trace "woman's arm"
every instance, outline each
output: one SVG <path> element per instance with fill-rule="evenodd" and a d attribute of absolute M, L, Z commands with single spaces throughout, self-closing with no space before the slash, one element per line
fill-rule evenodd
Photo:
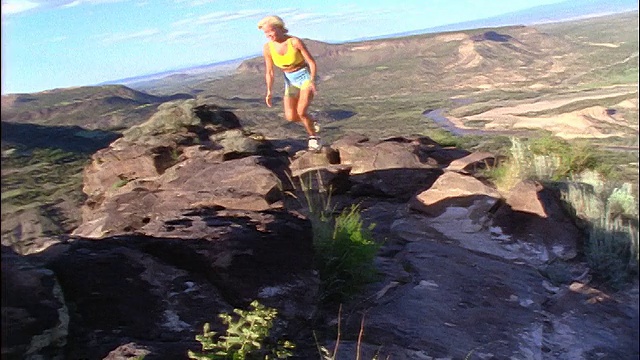
<path fill-rule="evenodd" d="M 296 37 L 292 37 L 292 44 L 294 48 L 300 51 L 307 64 L 308 63 L 311 76 L 311 86 L 314 93 L 316 92 L 315 84 L 316 76 L 316 64 L 315 60 L 306 47 L 303 41 Z"/>
<path fill-rule="evenodd" d="M 269 43 L 265 43 L 263 50 L 263 55 L 265 63 L 265 78 L 267 90 L 267 95 L 266 93 L 265 101 L 268 107 L 272 107 L 272 89 L 274 77 L 274 70 L 273 66 L 274 66 L 269 47 Z"/>

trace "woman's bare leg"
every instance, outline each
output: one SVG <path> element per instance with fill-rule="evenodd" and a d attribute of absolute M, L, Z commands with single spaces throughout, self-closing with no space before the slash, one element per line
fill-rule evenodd
<path fill-rule="evenodd" d="M 297 96 L 293 96 L 285 95 L 283 101 L 284 107 L 285 117 L 287 121 L 296 122 L 300 122 L 301 120 L 297 113 L 297 109 L 299 101 Z"/>
<path fill-rule="evenodd" d="M 297 102 L 296 113 L 300 120 L 304 126 L 309 136 L 316 136 L 313 119 L 308 115 L 308 109 L 314 95 L 310 88 L 304 88 L 300 90 L 299 98 Z"/>

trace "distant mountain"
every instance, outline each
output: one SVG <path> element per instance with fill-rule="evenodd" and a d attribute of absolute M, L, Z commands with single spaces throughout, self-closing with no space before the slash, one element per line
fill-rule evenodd
<path fill-rule="evenodd" d="M 511 74 L 500 75 L 503 80 L 511 76 L 522 77 L 531 76 L 538 71 L 542 74 L 547 73 L 551 67 L 550 56 L 574 52 L 573 44 L 564 39 L 539 32 L 534 28 L 523 26 L 507 26 L 509 27 L 475 29 L 457 33 L 429 34 L 337 44 L 331 44 L 308 39 L 304 39 L 309 51 L 313 53 L 324 78 L 333 80 L 322 84 L 323 89 L 332 88 L 334 83 L 339 83 L 338 87 L 350 88 L 362 84 L 401 92 L 410 80 L 417 90 L 425 82 L 429 89 L 434 89 L 436 82 L 442 84 L 445 88 L 458 83 L 455 79 L 468 72 L 471 77 L 501 72 L 508 67 Z M 264 62 L 261 56 L 244 61 L 239 67 L 237 73 L 240 77 L 245 74 L 262 74 L 264 70 Z M 263 77 L 254 75 L 250 79 L 240 78 L 237 82 L 242 84 L 247 93 L 255 88 L 262 88 Z M 224 86 L 215 90 L 221 93 L 226 86 L 238 91 L 237 87 L 224 82 Z"/>
<path fill-rule="evenodd" d="M 523 10 L 499 15 L 492 17 L 470 21 L 456 23 L 410 31 L 380 36 L 355 39 L 350 41 L 357 41 L 381 39 L 386 38 L 407 36 L 420 34 L 444 32 L 502 26 L 523 25 L 528 25 L 573 20 L 634 11 L 638 11 L 638 0 L 569 0 L 560 3 L 538 6 Z"/>
<path fill-rule="evenodd" d="M 314 117 L 324 125 L 325 138 L 348 132 L 393 136 L 408 132 L 424 133 L 432 123 L 421 120 L 420 114 L 436 109 L 461 109 L 454 117 L 465 122 L 465 117 L 480 114 L 493 107 L 500 107 L 509 99 L 516 100 L 550 98 L 557 92 L 561 98 L 578 97 L 574 93 L 583 89 L 607 88 L 602 92 L 608 100 L 592 99 L 557 110 L 558 114 L 581 110 L 589 105 L 614 108 L 617 104 L 630 99 L 629 107 L 618 111 L 631 121 L 637 118 L 633 91 L 625 88 L 618 93 L 610 93 L 609 85 L 637 87 L 638 61 L 638 12 L 634 11 L 569 21 L 535 25 L 517 25 L 444 32 L 335 44 L 306 39 L 305 43 L 317 61 L 319 95 L 314 101 Z M 291 136 L 291 131 L 282 120 L 281 107 L 267 108 L 263 105 L 264 90 L 264 60 L 259 56 L 242 63 L 233 75 L 197 85 L 199 101 L 212 103 L 238 112 L 247 126 L 255 126 L 268 136 L 276 138 Z M 620 131 L 618 120 L 598 124 L 603 131 Z M 482 128 L 490 119 L 476 119 L 468 123 L 470 129 Z M 282 80 L 278 75 L 274 89 L 282 89 Z M 351 114 L 347 118 L 338 114 Z"/>
<path fill-rule="evenodd" d="M 463 22 L 405 32 L 353 39 L 345 42 L 353 42 L 423 34 L 491 27 L 518 25 L 524 25 L 560 21 L 633 11 L 638 9 L 638 2 L 633 0 L 570 0 L 559 3 L 534 7 L 524 10 L 472 21 Z M 254 54 L 241 58 L 184 68 L 168 70 L 162 72 L 115 80 L 105 82 L 97 85 L 118 84 L 124 85 L 144 91 L 175 87 L 182 83 L 181 91 L 190 92 L 189 86 L 196 83 L 217 78 L 232 73 L 235 68 L 246 60 L 261 55 Z M 346 41 L 338 42 L 332 42 L 328 43 L 343 43 Z"/>
<path fill-rule="evenodd" d="M 245 60 L 253 57 L 257 55 L 255 55 L 219 62 L 212 63 L 185 68 L 173 69 L 157 73 L 143 75 L 121 79 L 108 81 L 97 85 L 107 85 L 118 84 L 128 86 L 137 90 L 146 91 L 150 89 L 173 88 L 174 91 L 176 87 L 183 86 L 179 91 L 190 92 L 188 86 L 191 84 L 213 79 L 230 74 Z"/>
<path fill-rule="evenodd" d="M 50 90 L 36 93 L 3 95 L 1 117 L 3 122 L 20 123 L 33 123 L 41 125 L 62 126 L 81 126 L 86 129 L 98 129 L 109 130 L 127 128 L 140 122 L 155 111 L 156 106 L 169 100 L 192 98 L 186 94 L 177 94 L 170 96 L 155 96 L 120 85 L 107 85 L 103 86 L 87 86 Z"/>
<path fill-rule="evenodd" d="M 386 120 L 395 109 L 404 114 L 435 108 L 442 102 L 448 103 L 452 93 L 481 90 L 490 94 L 493 90 L 501 99 L 500 89 L 517 89 L 519 96 L 539 96 L 556 88 L 637 82 L 637 24 L 637 11 L 568 22 L 534 26 L 487 27 L 455 32 L 432 33 L 367 41 L 333 44 L 306 39 L 306 44 L 318 62 L 321 95 L 314 104 L 322 120 L 337 121 L 336 113 L 354 114 L 347 122 Z M 257 55 L 242 62 L 226 76 L 210 78 L 208 73 L 189 75 L 173 75 L 147 83 L 149 90 L 137 91 L 128 86 L 116 85 L 59 89 L 37 93 L 2 96 L 2 120 L 6 122 L 29 123 L 51 126 L 76 125 L 90 129 L 115 130 L 132 126 L 145 120 L 159 103 L 177 98 L 193 98 L 231 109 L 240 109 L 244 124 L 270 124 L 278 132 L 280 127 L 279 106 L 269 110 L 263 106 L 264 88 L 264 60 Z M 281 77 L 276 77 L 276 86 L 281 87 Z"/>

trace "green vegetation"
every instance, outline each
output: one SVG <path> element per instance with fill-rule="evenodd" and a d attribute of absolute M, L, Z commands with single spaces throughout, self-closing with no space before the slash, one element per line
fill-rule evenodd
<path fill-rule="evenodd" d="M 316 264 L 321 282 L 321 300 L 327 303 L 339 303 L 347 300 L 360 291 L 363 286 L 375 279 L 376 273 L 373 261 L 380 246 L 373 238 L 372 231 L 376 224 L 365 226 L 361 215 L 359 206 L 353 205 L 335 215 L 331 203 L 331 189 L 326 189 L 322 183 L 319 174 L 315 177 L 310 172 L 300 177 L 298 191 L 303 194 L 296 199 L 304 199 L 303 206 L 307 207 L 313 230 Z"/>
<path fill-rule="evenodd" d="M 575 101 L 557 108 L 548 109 L 520 114 L 523 116 L 532 117 L 536 117 L 552 115 L 562 114 L 580 110 L 590 107 L 595 106 L 611 107 L 631 97 L 637 97 L 637 92 L 627 94 L 609 97 L 603 97 L 596 99 L 590 99 Z"/>
<path fill-rule="evenodd" d="M 576 142 L 572 144 L 557 138 L 550 136 L 531 139 L 527 145 L 533 156 L 534 176 L 554 180 L 559 180 L 566 179 L 587 169 L 592 170 L 597 168 L 600 163 L 588 144 Z M 610 169 L 607 169 L 606 173 L 610 173 Z"/>
<path fill-rule="evenodd" d="M 215 332 L 210 330 L 210 323 L 205 323 L 203 327 L 203 333 L 196 336 L 196 340 L 201 343 L 203 352 L 188 351 L 189 358 L 199 360 L 222 360 L 285 359 L 293 355 L 291 349 L 296 348 L 294 344 L 286 340 L 274 341 L 269 337 L 277 315 L 277 309 L 265 307 L 256 300 L 250 303 L 251 310 L 233 309 L 234 316 L 226 313 L 219 314 L 220 319 L 228 327 L 224 335 L 219 335 Z"/>
<path fill-rule="evenodd" d="M 638 80 L 638 54 L 636 54 L 629 62 L 617 64 L 603 68 L 596 69 L 583 76 L 592 78 L 591 80 L 582 86 L 593 88 L 603 87 L 607 86 L 623 84 L 637 84 Z"/>
<path fill-rule="evenodd" d="M 377 273 L 373 261 L 380 246 L 373 238 L 371 232 L 375 225 L 364 226 L 359 207 L 355 204 L 334 216 L 331 201 L 331 190 L 324 187 L 319 176 L 307 174 L 298 179 L 299 183 L 297 190 L 301 195 L 290 194 L 299 201 L 304 198 L 302 205 L 306 206 L 312 223 L 317 266 L 321 282 L 321 300 L 327 304 L 340 303 L 349 299 L 360 291 L 362 287 L 374 279 Z M 189 358 L 201 360 L 212 359 L 267 359 L 286 358 L 293 355 L 294 344 L 288 341 L 276 341 L 270 337 L 270 331 L 277 314 L 276 309 L 266 308 L 255 300 L 251 304 L 252 310 L 248 311 L 234 309 L 235 317 L 225 313 L 218 315 L 227 327 L 226 335 L 221 335 L 212 331 L 209 323 L 205 323 L 202 334 L 197 335 L 196 339 L 201 343 L 203 352 L 188 351 Z M 324 359 L 335 359 L 335 353 L 330 357 L 327 349 L 318 345 L 318 350 Z"/>
<path fill-rule="evenodd" d="M 608 217 L 603 217 L 593 225 L 590 230 L 586 250 L 587 259 L 590 267 L 594 273 L 604 282 L 614 288 L 622 288 L 630 279 L 633 273 L 637 274 L 638 266 L 638 235 L 637 228 L 627 223 L 622 219 L 618 217 L 611 219 Z"/>
<path fill-rule="evenodd" d="M 463 141 L 462 138 L 454 135 L 450 132 L 446 130 L 442 129 L 436 129 L 427 133 L 428 137 L 435 141 L 437 143 L 444 147 L 456 147 L 460 146 Z"/>
<path fill-rule="evenodd" d="M 330 302 L 334 301 L 338 302 L 347 300 L 356 293 L 366 284 L 375 279 L 376 272 L 373 262 L 380 245 L 374 241 L 371 232 L 374 228 L 374 224 L 364 227 L 358 206 L 354 206 L 342 211 L 333 221 L 327 220 L 318 223 L 318 218 L 314 222 L 314 231 L 320 227 L 333 226 L 333 232 L 330 237 L 315 237 L 316 256 L 320 275 L 323 300 Z M 321 230 L 321 234 L 327 233 Z"/>
<path fill-rule="evenodd" d="M 25 220 L 15 221 L 16 217 L 23 215 L 27 218 L 37 220 L 43 235 L 50 236 L 62 235 L 76 227 L 80 211 L 76 214 L 69 213 L 67 209 L 79 209 L 86 198 L 82 191 L 83 178 L 82 171 L 88 160 L 88 155 L 71 153 L 55 149 L 36 149 L 30 150 L 4 149 L 2 160 L 2 184 L 1 188 L 2 208 L 2 244 L 12 246 L 18 253 L 27 248 L 32 239 L 21 238 L 20 231 L 16 232 L 16 225 Z"/>
<path fill-rule="evenodd" d="M 112 185 L 112 188 L 115 189 L 120 188 L 124 186 L 130 182 L 130 180 L 128 179 L 119 179 L 117 182 Z"/>
<path fill-rule="evenodd" d="M 488 170 L 485 175 L 492 179 L 500 189 L 507 191 L 518 181 L 526 179 L 561 181 L 571 179 L 587 170 L 592 170 L 611 180 L 624 180 L 619 178 L 619 172 L 614 161 L 608 158 L 610 155 L 608 151 L 595 149 L 588 141 L 576 141 L 570 142 L 547 134 L 523 140 L 511 137 L 511 145 L 505 166 L 499 166 Z"/>
<path fill-rule="evenodd" d="M 625 285 L 632 275 L 638 273 L 640 247 L 638 240 L 638 192 L 628 183 L 604 181 L 604 177 L 595 172 L 586 172 L 572 181 L 553 185 L 559 188 L 563 199 L 569 210 L 583 227 L 588 236 L 585 247 L 585 255 L 590 267 L 597 278 L 614 288 L 619 288 Z"/>
<path fill-rule="evenodd" d="M 83 197 L 80 189 L 82 185 L 82 171 L 88 160 L 87 155 L 65 152 L 58 149 L 36 149 L 26 152 L 16 151 L 11 155 L 3 157 L 2 191 L 3 211 L 3 217 L 7 208 L 13 211 L 22 208 L 55 203 L 60 197 L 69 195 L 80 202 Z"/>
<path fill-rule="evenodd" d="M 634 184 L 615 179 L 616 168 L 602 163 L 602 157 L 592 148 L 585 144 L 573 144 L 547 136 L 523 141 L 512 137 L 511 155 L 506 162 L 488 171 L 488 176 L 505 192 L 522 179 L 535 179 L 558 189 L 567 208 L 584 230 L 586 235 L 584 254 L 595 277 L 612 287 L 618 288 L 624 285 L 631 275 L 638 272 L 640 250 L 638 240 L 638 199 L 637 178 L 634 189 Z"/>

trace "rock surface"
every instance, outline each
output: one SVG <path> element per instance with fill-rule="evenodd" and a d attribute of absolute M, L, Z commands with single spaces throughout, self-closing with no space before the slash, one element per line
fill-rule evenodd
<path fill-rule="evenodd" d="M 565 212 L 555 192 L 536 182 L 522 182 L 509 194 L 500 194 L 492 185 L 475 177 L 475 171 L 496 158 L 486 153 L 472 154 L 458 149 L 444 148 L 428 138 L 369 139 L 355 134 L 337 140 L 321 153 L 295 152 L 242 129 L 236 116 L 212 106 L 198 106 L 192 101 L 164 104 L 148 122 L 129 130 L 125 136 L 95 154 L 85 171 L 85 189 L 88 199 L 83 210 L 83 221 L 70 238 L 45 239 L 32 249 L 19 249 L 22 256 L 3 246 L 2 271 L 2 358 L 55 359 L 187 359 L 186 350 L 201 350 L 195 338 L 207 321 L 215 332 L 224 329 L 216 314 L 246 307 L 254 298 L 280 312 L 273 333 L 297 342 L 296 359 L 319 358 L 318 344 L 341 359 L 360 354 L 361 358 L 424 359 L 638 359 L 638 281 L 615 293 L 591 283 L 590 269 L 579 254 L 584 236 Z M 358 204 L 365 225 L 375 224 L 373 236 L 382 246 L 374 262 L 380 274 L 361 294 L 341 307 L 319 303 L 319 280 L 314 269 L 313 232 L 308 216 L 316 204 L 306 202 L 316 195 L 333 212 Z M 301 184 L 308 184 L 310 190 L 301 191 Z"/>

